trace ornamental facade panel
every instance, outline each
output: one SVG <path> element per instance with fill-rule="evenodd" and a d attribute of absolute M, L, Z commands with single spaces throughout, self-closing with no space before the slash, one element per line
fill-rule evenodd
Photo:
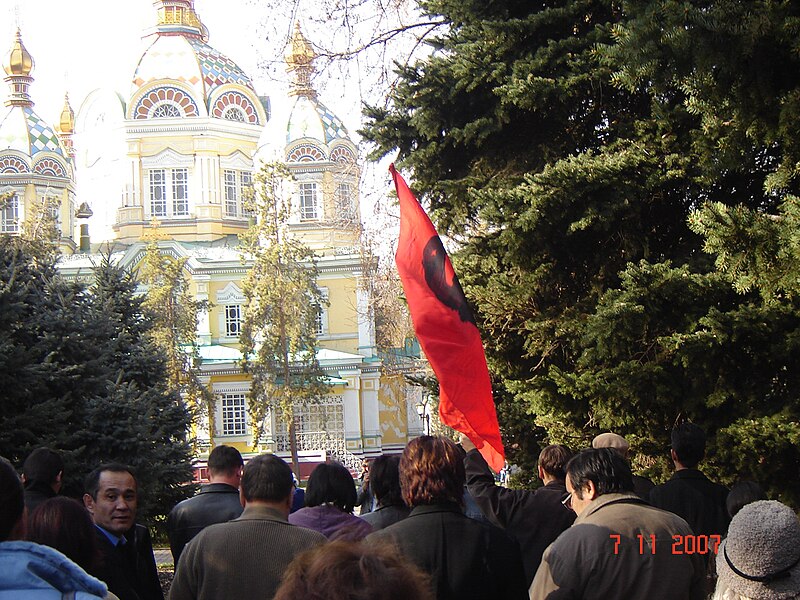
<path fill-rule="evenodd" d="M 160 86 L 151 90 L 140 98 L 133 111 L 133 119 L 139 119 L 189 117 L 196 117 L 200 115 L 197 105 L 190 95 L 180 88 L 169 86 Z"/>

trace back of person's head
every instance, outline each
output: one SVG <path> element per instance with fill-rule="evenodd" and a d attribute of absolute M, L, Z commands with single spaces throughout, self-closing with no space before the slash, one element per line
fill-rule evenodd
<path fill-rule="evenodd" d="M 97 494 L 99 489 L 101 476 L 103 472 L 124 473 L 128 473 L 133 477 L 134 481 L 138 485 L 135 474 L 131 467 L 118 463 L 103 463 L 88 474 L 84 481 L 84 489 L 85 493 L 90 495 L 93 499 L 97 500 Z"/>
<path fill-rule="evenodd" d="M 372 463 L 370 474 L 370 487 L 379 505 L 383 506 L 404 505 L 400 486 L 399 471 L 400 455 L 383 455 L 376 458 Z"/>
<path fill-rule="evenodd" d="M 590 480 L 594 486 L 598 496 L 610 493 L 630 492 L 634 489 L 631 470 L 627 462 L 616 450 L 609 448 L 601 448 L 599 449 L 586 449 L 575 455 L 567 464 L 567 475 L 573 487 L 582 499 L 582 490 Z"/>
<path fill-rule="evenodd" d="M 728 531 L 727 537 L 719 546 L 716 559 L 716 566 L 718 576 L 716 598 L 746 598 L 751 600 L 796 599 L 800 593 L 800 523 L 793 509 L 779 502 L 763 500 L 753 502 L 743 507 L 732 519 Z"/>
<path fill-rule="evenodd" d="M 353 510 L 357 500 L 357 494 L 354 480 L 349 470 L 340 463 L 333 461 L 327 461 L 316 466 L 310 475 L 307 484 L 305 495 L 305 505 L 311 507 L 329 503 L 350 514 Z"/>
<path fill-rule="evenodd" d="M 592 448 L 612 448 L 619 452 L 623 457 L 627 458 L 630 447 L 629 442 L 622 436 L 612 432 L 607 432 L 597 435 L 592 441 Z"/>
<path fill-rule="evenodd" d="M 762 487 L 755 481 L 741 481 L 732 486 L 726 498 L 726 506 L 729 516 L 732 517 L 736 514 L 746 505 L 759 500 L 767 500 L 766 494 Z"/>
<path fill-rule="evenodd" d="M 300 598 L 307 600 L 433 600 L 433 595 L 427 575 L 405 559 L 390 546 L 339 541 L 333 541 L 307 551 L 297 556 L 284 574 L 283 581 L 273 600 L 293 600 Z"/>
<path fill-rule="evenodd" d="M 693 423 L 687 421 L 675 426 L 671 433 L 671 446 L 679 462 L 686 468 L 694 468 L 703 458 L 705 454 L 706 435 L 700 427 Z"/>
<path fill-rule="evenodd" d="M 31 482 L 35 481 L 48 484 L 52 484 L 56 481 L 59 474 L 63 473 L 64 467 L 63 461 L 59 453 L 46 447 L 34 449 L 27 457 L 23 464 L 23 474 L 26 482 Z"/>
<path fill-rule="evenodd" d="M 563 481 L 566 475 L 566 466 L 573 454 L 567 446 L 559 445 L 548 445 L 539 453 L 538 464 L 548 475 L 558 480 Z"/>
<path fill-rule="evenodd" d="M 0 542 L 9 540 L 22 520 L 24 512 L 24 490 L 20 479 L 15 469 L 7 459 L 0 457 Z"/>
<path fill-rule="evenodd" d="M 243 466 L 244 462 L 240 453 L 235 447 L 224 445 L 219 445 L 214 448 L 209 455 L 207 463 L 210 475 L 233 475 Z"/>
<path fill-rule="evenodd" d="M 244 467 L 241 484 L 241 491 L 246 501 L 283 502 L 292 494 L 294 484 L 292 471 L 288 464 L 280 458 L 272 454 L 263 454 L 250 459 Z"/>
<path fill-rule="evenodd" d="M 29 541 L 49 546 L 59 551 L 87 571 L 92 569 L 95 563 L 96 553 L 94 526 L 91 516 L 83 505 L 72 499 L 64 497 L 55 497 L 47 500 L 38 506 L 30 516 L 27 537 Z"/>
<path fill-rule="evenodd" d="M 408 506 L 414 506 L 447 503 L 461 504 L 463 496 L 465 480 L 465 470 L 461 454 L 456 444 L 450 439 L 440 436 L 430 436 L 424 435 L 411 440 L 407 445 L 402 454 L 399 467 L 400 473 L 400 482 L 404 500 Z"/>

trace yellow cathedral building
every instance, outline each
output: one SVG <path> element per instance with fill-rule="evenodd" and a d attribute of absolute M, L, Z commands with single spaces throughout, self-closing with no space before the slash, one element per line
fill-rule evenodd
<path fill-rule="evenodd" d="M 248 410 L 249 376 L 241 371 L 239 342 L 245 299 L 241 285 L 249 266 L 238 248 L 238 235 L 249 228 L 250 217 L 242 203 L 262 160 L 280 160 L 294 175 L 292 232 L 315 252 L 319 274 L 317 283 L 328 302 L 318 318 L 319 362 L 331 387 L 322 403 L 296 408 L 298 443 L 303 477 L 319 462 L 335 458 L 355 470 L 363 458 L 401 450 L 409 439 L 422 433 L 421 391 L 407 384 L 398 369 L 386 370 L 377 348 L 360 244 L 359 167 L 357 149 L 342 121 L 321 102 L 312 84 L 314 50 L 297 25 L 285 55 L 292 82 L 285 108 L 272 113 L 270 99 L 258 94 L 250 77 L 232 60 L 208 44 L 208 31 L 194 10 L 193 0 L 156 0 L 153 26 L 143 37 L 147 47 L 131 71 L 131 86 L 124 92 L 98 88 L 84 99 L 75 115 L 67 100 L 56 131 L 35 115 L 28 91 L 34 64 L 18 33 L 4 66 L 9 87 L 5 117 L 0 123 L 0 193 L 10 195 L 0 214 L 1 232 L 15 235 L 36 202 L 49 201 L 62 233 L 60 271 L 69 278 L 90 281 L 100 239 L 116 264 L 133 270 L 143 258 L 148 241 L 157 228 L 160 251 L 185 260 L 192 294 L 212 307 L 199 315 L 197 334 L 202 380 L 215 397 L 214 409 L 193 426 L 200 473 L 210 448 L 221 443 L 237 447 L 245 457 L 268 451 L 289 458 L 286 426 L 273 413 L 267 416 L 260 439 L 254 439 Z"/>

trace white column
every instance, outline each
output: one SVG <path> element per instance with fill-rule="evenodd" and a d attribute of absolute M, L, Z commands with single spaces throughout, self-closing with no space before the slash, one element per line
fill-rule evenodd
<path fill-rule="evenodd" d="M 340 371 L 339 376 L 343 379 L 347 380 L 348 383 L 343 393 L 343 414 L 345 443 L 347 451 L 352 452 L 360 452 L 362 448 L 361 408 L 360 403 L 361 383 L 360 370 L 353 370 L 351 371 Z"/>
<path fill-rule="evenodd" d="M 208 309 L 204 308 L 199 311 L 197 317 L 197 329 L 196 334 L 198 345 L 211 345 L 210 319 Z M 200 302 L 208 302 L 209 298 L 209 282 L 211 278 L 209 275 L 195 275 L 193 278 L 196 284 L 196 300 Z"/>
<path fill-rule="evenodd" d="M 365 373 L 362 368 L 361 381 L 362 434 L 363 446 L 366 451 L 376 451 L 381 449 L 381 442 L 380 413 L 379 407 L 378 396 L 380 385 L 380 372 L 376 369 L 371 369 Z"/>
<path fill-rule="evenodd" d="M 360 354 L 368 358 L 377 356 L 375 336 L 374 316 L 368 292 L 360 284 L 356 290 L 357 300 L 358 338 L 358 349 Z"/>

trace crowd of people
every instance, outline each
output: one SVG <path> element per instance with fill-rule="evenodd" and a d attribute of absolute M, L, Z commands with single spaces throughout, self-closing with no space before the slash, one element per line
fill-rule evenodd
<path fill-rule="evenodd" d="M 410 441 L 401 455 L 385 455 L 363 465 L 359 488 L 349 469 L 333 461 L 320 464 L 310 474 L 304 496 L 289 465 L 276 455 L 264 454 L 245 461 L 235 447 L 217 446 L 208 459 L 209 483 L 173 508 L 165 522 L 176 569 L 169 594 L 170 600 L 209 599 L 451 600 L 490 599 L 749 600 L 800 599 L 800 520 L 791 508 L 768 498 L 756 482 L 741 482 L 730 490 L 708 479 L 698 467 L 705 454 L 705 434 L 688 421 L 673 428 L 670 453 L 676 472 L 661 486 L 631 472 L 628 441 L 613 432 L 596 436 L 591 447 L 575 453 L 563 445 L 547 445 L 538 456 L 538 476 L 542 483 L 534 492 L 501 486 L 477 448 L 466 438 L 458 444 L 443 436 L 421 436 Z M 21 478 L 9 461 L 0 458 L 0 598 L 164 600 L 148 529 L 137 522 L 138 491 L 135 472 L 123 464 L 101 464 L 86 477 L 82 502 L 59 496 L 64 467 L 58 452 L 40 447 L 24 461 Z"/>

